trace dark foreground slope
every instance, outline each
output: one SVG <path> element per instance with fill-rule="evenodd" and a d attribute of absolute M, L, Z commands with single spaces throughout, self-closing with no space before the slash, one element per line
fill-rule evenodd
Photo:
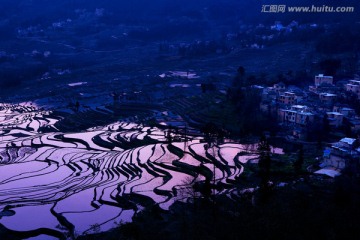
<path fill-rule="evenodd" d="M 300 239 L 358 239 L 358 228 L 360 221 L 357 217 L 360 212 L 358 203 L 360 199 L 359 190 L 359 180 L 342 177 L 333 182 L 321 181 L 312 178 L 305 182 L 300 182 L 276 189 L 268 197 L 264 198 L 258 193 L 249 193 L 240 198 L 231 200 L 224 196 L 216 198 L 216 204 L 203 200 L 196 200 L 192 203 L 176 203 L 169 212 L 164 212 L 155 208 L 143 212 L 134 218 L 134 222 L 122 225 L 118 228 L 106 233 L 81 237 L 79 239 L 178 239 Z"/>

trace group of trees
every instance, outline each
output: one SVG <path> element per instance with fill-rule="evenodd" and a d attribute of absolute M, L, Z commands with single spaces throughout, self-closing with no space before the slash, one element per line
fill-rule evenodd
<path fill-rule="evenodd" d="M 269 143 L 264 135 L 262 135 L 258 144 L 258 148 L 257 148 L 259 156 L 258 164 L 259 170 L 260 179 L 261 179 L 260 185 L 260 189 L 264 192 L 266 192 L 269 188 L 270 169 L 271 167 L 271 155 L 270 157 L 271 152 L 271 148 L 269 144 Z"/>
<path fill-rule="evenodd" d="M 223 53 L 227 53 L 230 52 L 230 49 L 224 41 L 197 41 L 197 42 L 189 44 L 184 45 L 180 45 L 178 48 L 178 54 L 181 56 L 191 57 L 196 56 L 205 56 L 210 54 L 214 54 L 219 52 Z"/>
<path fill-rule="evenodd" d="M 329 31 L 325 34 L 319 35 L 316 41 L 315 45 L 318 52 L 325 54 L 334 54 L 360 50 L 360 46 L 359 44 L 360 40 L 360 36 L 359 32 L 355 31 L 353 27 L 349 26 L 340 25 L 335 27 Z"/>
<path fill-rule="evenodd" d="M 240 66 L 237 71 L 237 73 L 233 80 L 232 85 L 228 88 L 227 95 L 228 103 L 231 104 L 235 107 L 235 111 L 234 116 L 237 120 L 238 132 L 241 135 L 247 135 L 252 134 L 261 135 L 263 131 L 276 129 L 276 119 L 270 114 L 265 114 L 260 111 L 261 93 L 261 89 L 256 88 L 252 85 L 251 78 L 246 78 L 246 72 L 244 67 Z"/>
<path fill-rule="evenodd" d="M 257 149 L 258 157 L 258 170 L 260 181 L 260 189 L 261 197 L 267 198 L 271 190 L 270 180 L 271 176 L 272 157 L 271 156 L 271 147 L 268 140 L 265 135 L 262 135 L 259 140 Z M 301 144 L 295 147 L 297 148 L 297 156 L 295 160 L 292 165 L 295 175 L 299 175 L 303 173 L 304 157 L 304 146 Z"/>
<path fill-rule="evenodd" d="M 14 87 L 17 87 L 22 83 L 26 81 L 31 81 L 40 76 L 49 69 L 47 65 L 40 62 L 34 62 L 32 63 L 23 63 L 22 65 L 9 67 L 5 63 L 4 65 L 0 70 L 0 86 L 2 89 L 6 89 Z"/>
<path fill-rule="evenodd" d="M 319 62 L 319 68 L 324 71 L 324 74 L 330 76 L 335 76 L 337 72 L 340 68 L 342 63 L 340 59 L 326 59 Z"/>

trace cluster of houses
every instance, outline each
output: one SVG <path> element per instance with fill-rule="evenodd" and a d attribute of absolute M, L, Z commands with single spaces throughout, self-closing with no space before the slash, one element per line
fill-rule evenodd
<path fill-rule="evenodd" d="M 323 123 L 323 118 L 327 118 L 330 127 L 334 130 L 343 128 L 346 123 L 351 130 L 352 135 L 356 135 L 360 129 L 360 117 L 356 115 L 355 110 L 348 105 L 339 103 L 337 99 L 351 93 L 360 99 L 360 80 L 351 80 L 345 83 L 341 86 L 335 85 L 332 76 L 325 76 L 321 74 L 315 77 L 314 84 L 305 90 L 292 86 L 286 87 L 284 83 L 278 83 L 271 87 L 264 88 L 262 94 L 261 110 L 266 111 L 270 111 L 277 116 L 277 120 L 281 125 L 286 126 L 291 129 L 293 137 L 302 140 L 306 139 L 308 126 L 312 124 L 317 120 Z"/>
<path fill-rule="evenodd" d="M 358 168 L 360 156 L 360 150 L 357 137 L 360 132 L 360 118 L 356 113 L 355 109 L 348 105 L 340 102 L 339 100 L 351 96 L 356 100 L 360 99 L 360 80 L 356 79 L 342 82 L 335 84 L 332 76 L 327 76 L 320 74 L 314 78 L 314 84 L 307 89 L 303 89 L 293 86 L 286 87 L 284 83 L 278 83 L 271 87 L 263 88 L 262 95 L 261 110 L 276 115 L 278 123 L 287 131 L 288 137 L 292 139 L 307 140 L 309 132 L 317 128 L 324 128 L 324 124 L 328 125 L 325 131 L 331 131 L 337 133 L 344 138 L 328 147 L 324 152 L 322 167 L 317 173 L 335 176 L 345 167 Z"/>

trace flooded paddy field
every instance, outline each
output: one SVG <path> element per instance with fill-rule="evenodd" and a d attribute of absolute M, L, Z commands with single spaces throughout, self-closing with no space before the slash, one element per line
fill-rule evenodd
<path fill-rule="evenodd" d="M 1 104 L 0 114 L 0 224 L 7 229 L 28 236 L 45 235 L 49 237 L 68 238 L 100 231 L 105 231 L 131 220 L 134 214 L 148 206 L 155 205 L 166 210 L 176 201 L 187 201 L 191 194 L 192 184 L 208 181 L 223 186 L 215 193 L 231 195 L 238 193 L 231 185 L 242 174 L 246 161 L 256 158 L 254 147 L 228 142 L 208 147 L 200 135 L 170 132 L 166 129 L 161 129 L 127 121 L 118 121 L 106 125 L 93 127 L 77 132 L 62 132 L 57 128 L 59 121 L 63 121 L 64 116 L 57 116 L 50 110 L 39 109 L 35 104 L 23 103 L 19 104 Z"/>

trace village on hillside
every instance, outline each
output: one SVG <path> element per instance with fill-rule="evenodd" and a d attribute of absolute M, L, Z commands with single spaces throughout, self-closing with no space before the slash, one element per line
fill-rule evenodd
<path fill-rule="evenodd" d="M 280 82 L 270 87 L 265 87 L 255 86 L 262 89 L 261 112 L 275 115 L 278 123 L 281 129 L 281 133 L 290 141 L 297 142 L 316 142 L 319 144 L 324 143 L 323 151 L 323 155 L 319 156 L 321 169 L 314 172 L 332 177 L 340 175 L 343 170 L 346 169 L 354 173 L 359 173 L 360 160 L 360 147 L 359 143 L 360 123 L 360 117 L 356 112 L 356 103 L 360 96 L 360 80 L 357 76 L 354 80 L 335 82 L 333 76 L 327 76 L 320 74 L 314 77 L 314 84 L 305 89 L 294 86 L 286 86 L 284 83 Z"/>

